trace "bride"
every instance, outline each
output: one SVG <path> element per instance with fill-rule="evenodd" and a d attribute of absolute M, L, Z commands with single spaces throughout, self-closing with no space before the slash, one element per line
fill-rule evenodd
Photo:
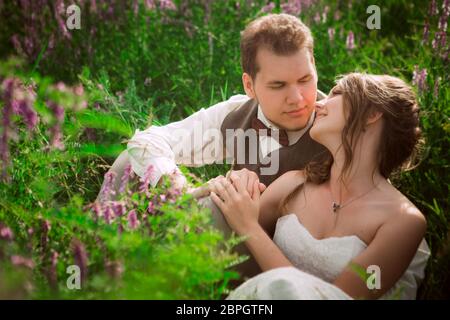
<path fill-rule="evenodd" d="M 423 238 L 426 230 L 426 221 L 422 213 L 388 181 L 390 174 L 408 160 L 416 147 L 420 134 L 417 102 L 411 88 L 401 80 L 392 76 L 351 73 L 341 78 L 326 99 L 317 103 L 315 122 L 310 131 L 310 136 L 329 150 L 320 160 L 308 165 L 305 170 L 288 172 L 271 184 L 261 196 L 256 180 L 253 194 L 249 194 L 240 176 L 232 173 L 230 179 L 218 178 L 210 182 L 211 198 L 220 209 L 231 228 L 239 235 L 246 236 L 246 245 L 263 272 L 243 283 L 230 294 L 228 299 L 367 299 L 390 298 L 414 299 L 429 255 L 429 250 Z"/>

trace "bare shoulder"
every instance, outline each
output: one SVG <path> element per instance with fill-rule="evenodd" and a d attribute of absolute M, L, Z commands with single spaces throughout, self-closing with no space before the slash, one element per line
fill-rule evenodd
<path fill-rule="evenodd" d="M 392 193 L 388 200 L 385 213 L 386 213 L 385 220 L 382 227 L 392 230 L 394 232 L 405 232 L 417 238 L 422 238 L 426 230 L 427 224 L 425 216 L 422 213 L 408 198 L 395 188 L 393 187 Z"/>
<path fill-rule="evenodd" d="M 304 183 L 305 179 L 304 174 L 302 170 L 295 170 L 293 171 L 289 171 L 285 173 L 279 177 L 273 182 L 269 185 L 267 189 L 263 192 L 262 197 L 263 201 L 266 205 L 270 203 L 272 207 L 277 208 L 283 199 L 288 195 L 299 185 Z"/>
<path fill-rule="evenodd" d="M 300 184 L 304 183 L 305 181 L 305 175 L 303 170 L 293 170 L 285 173 L 275 180 L 269 187 L 273 190 L 277 190 L 277 192 L 284 193 L 288 192 L 293 189 Z"/>
<path fill-rule="evenodd" d="M 297 182 L 303 181 L 305 179 L 305 175 L 304 170 L 292 170 L 286 172 L 282 175 L 276 180 L 274 181 L 278 181 L 278 180 L 286 182 L 287 181 L 293 181 L 295 180 Z"/>

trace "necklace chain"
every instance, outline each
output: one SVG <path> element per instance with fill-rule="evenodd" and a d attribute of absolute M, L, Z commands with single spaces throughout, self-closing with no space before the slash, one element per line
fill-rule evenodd
<path fill-rule="evenodd" d="M 333 200 L 332 205 L 332 209 L 334 213 L 336 213 L 345 206 L 358 199 L 361 198 L 369 193 L 373 190 L 379 185 L 377 184 L 374 186 L 366 192 L 362 194 L 357 197 L 355 197 L 352 199 L 343 204 L 337 203 Z M 330 189 L 330 194 L 331 192 L 331 187 Z"/>

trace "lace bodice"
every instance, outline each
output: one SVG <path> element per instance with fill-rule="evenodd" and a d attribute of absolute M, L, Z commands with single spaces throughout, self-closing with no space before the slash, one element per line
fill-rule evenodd
<path fill-rule="evenodd" d="M 324 239 L 316 239 L 310 233 L 301 223 L 295 214 L 289 214 L 280 218 L 277 223 L 273 240 L 294 266 L 301 270 L 320 278 L 327 282 L 333 282 L 344 269 L 349 262 L 364 250 L 367 246 L 360 238 L 355 235 L 340 237 L 332 237 Z M 414 299 L 416 294 L 417 288 L 424 275 L 425 266 L 430 253 L 426 242 L 423 240 L 413 260 L 405 273 L 395 286 L 384 295 L 383 298 L 391 297 L 392 294 L 398 294 L 398 297 L 404 299 Z M 397 291 L 401 288 L 401 292 Z"/>

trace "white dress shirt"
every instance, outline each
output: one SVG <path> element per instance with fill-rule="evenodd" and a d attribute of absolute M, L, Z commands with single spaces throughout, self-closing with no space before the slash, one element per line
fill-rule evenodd
<path fill-rule="evenodd" d="M 168 174 L 180 170 L 176 166 L 180 164 L 191 167 L 224 162 L 232 163 L 233 159 L 229 154 L 224 155 L 222 146 L 223 140 L 220 129 L 226 116 L 249 100 L 248 96 L 239 94 L 231 97 L 227 100 L 216 104 L 206 109 L 203 108 L 181 121 L 173 122 L 163 126 L 152 126 L 142 131 L 138 129 L 128 143 L 127 148 L 133 170 L 138 176 L 143 177 L 149 165 L 153 165 L 153 171 L 150 181 L 151 185 L 155 186 L 163 174 Z M 261 135 L 259 139 L 261 153 L 263 157 L 282 146 L 272 137 Z M 287 131 L 290 146 L 297 142 L 313 123 L 314 114 L 312 114 L 306 127 L 298 131 Z M 259 105 L 257 116 L 267 127 L 277 129 L 264 115 Z"/>

